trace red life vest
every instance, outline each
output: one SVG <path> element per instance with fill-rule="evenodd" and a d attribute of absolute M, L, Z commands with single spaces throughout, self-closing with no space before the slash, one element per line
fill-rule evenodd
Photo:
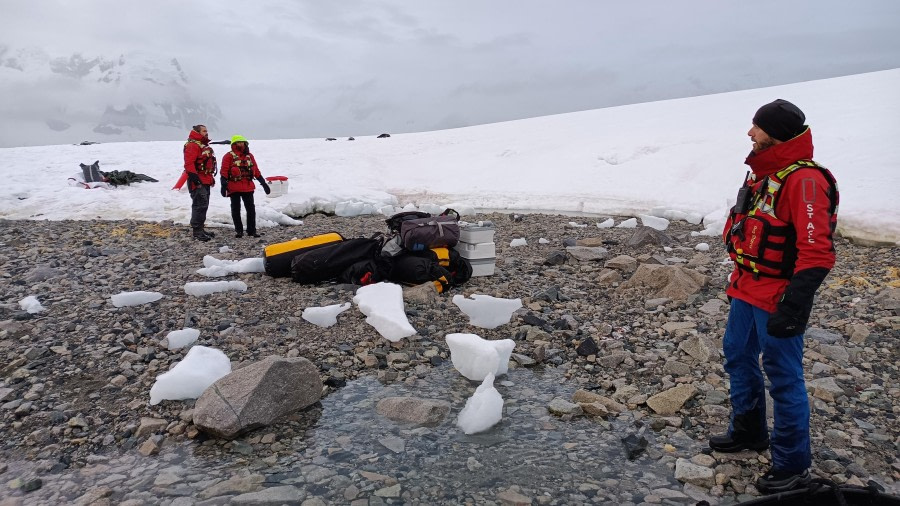
<path fill-rule="evenodd" d="M 226 179 L 230 181 L 238 181 L 245 180 L 252 181 L 253 177 L 253 172 L 254 165 L 252 157 L 248 154 L 241 155 L 231 150 L 232 160 L 232 164 Z"/>
<path fill-rule="evenodd" d="M 755 278 L 761 276 L 786 279 L 792 276 L 797 257 L 796 232 L 792 224 L 779 219 L 775 212 L 780 190 L 788 177 L 800 168 L 815 168 L 821 172 L 830 186 L 828 193 L 830 204 L 830 225 L 832 234 L 836 226 L 839 195 L 836 181 L 829 170 L 810 160 L 799 160 L 793 164 L 756 182 L 748 177 L 742 190 L 747 190 L 748 205 L 742 213 L 740 201 L 732 209 L 723 236 L 729 256 L 739 268 L 751 272 Z"/>
<path fill-rule="evenodd" d="M 217 172 L 217 163 L 215 155 L 212 149 L 209 145 L 205 145 L 199 141 L 194 139 L 189 139 L 184 146 L 185 151 L 190 143 L 193 143 L 200 147 L 200 153 L 194 161 L 194 167 L 198 174 L 207 174 L 214 177 Z"/>

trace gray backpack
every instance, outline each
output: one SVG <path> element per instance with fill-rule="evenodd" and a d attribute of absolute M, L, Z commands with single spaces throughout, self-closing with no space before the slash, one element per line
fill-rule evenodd
<path fill-rule="evenodd" d="M 415 219 L 403 221 L 400 226 L 400 243 L 407 251 L 418 252 L 440 247 L 452 248 L 459 242 L 460 232 L 458 223 L 459 214 L 451 209 L 447 209 L 439 216 Z"/>

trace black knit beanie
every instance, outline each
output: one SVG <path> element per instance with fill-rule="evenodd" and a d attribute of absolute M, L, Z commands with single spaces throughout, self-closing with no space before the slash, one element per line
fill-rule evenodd
<path fill-rule="evenodd" d="M 804 113 L 795 105 L 783 99 L 778 99 L 772 102 L 760 107 L 753 118 L 753 123 L 774 139 L 784 142 L 798 136 L 806 129 Z"/>

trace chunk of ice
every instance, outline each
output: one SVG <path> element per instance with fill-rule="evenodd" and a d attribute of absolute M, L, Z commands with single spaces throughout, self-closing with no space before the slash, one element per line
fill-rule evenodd
<path fill-rule="evenodd" d="M 156 301 L 163 297 L 162 293 L 146 291 L 134 291 L 132 292 L 121 292 L 118 294 L 111 296 L 111 301 L 115 307 L 134 306 Z"/>
<path fill-rule="evenodd" d="M 243 292 L 247 290 L 247 284 L 241 281 L 217 281 L 215 282 L 190 282 L 184 285 L 185 294 L 197 296 L 204 296 L 214 293 L 227 291 L 231 290 Z"/>
<path fill-rule="evenodd" d="M 696 245 L 695 248 L 698 251 L 704 252 L 708 252 L 710 248 L 709 244 L 701 242 Z"/>
<path fill-rule="evenodd" d="M 358 305 L 361 312 L 367 316 L 366 322 L 374 327 L 382 336 L 390 341 L 395 342 L 405 337 L 415 334 L 416 330 L 411 326 L 405 314 L 402 291 L 400 286 L 392 283 L 383 282 L 360 287 L 352 301 Z"/>
<path fill-rule="evenodd" d="M 613 227 L 615 223 L 613 219 L 609 218 L 604 221 L 599 223 L 597 223 L 597 227 L 600 228 L 611 228 Z"/>
<path fill-rule="evenodd" d="M 43 307 L 37 298 L 38 297 L 31 295 L 33 296 L 28 296 L 21 300 L 19 302 L 20 307 L 24 310 L 31 314 L 34 314 L 45 310 L 46 308 Z"/>
<path fill-rule="evenodd" d="M 455 295 L 451 301 L 470 317 L 470 324 L 482 328 L 492 329 L 510 322 L 513 312 L 522 307 L 521 299 L 509 299 L 497 298 L 487 295 L 475 294 L 468 299 L 461 295 Z"/>
<path fill-rule="evenodd" d="M 632 218 L 625 220 L 616 226 L 616 228 L 636 228 L 637 224 L 637 219 L 635 218 Z"/>
<path fill-rule="evenodd" d="M 503 398 L 493 385 L 494 379 L 494 374 L 488 374 L 472 395 L 466 402 L 457 419 L 457 425 L 466 434 L 472 434 L 485 431 L 500 421 L 502 417 Z"/>
<path fill-rule="evenodd" d="M 302 314 L 303 319 L 311 323 L 321 327 L 330 327 L 337 323 L 337 315 L 350 308 L 351 304 L 349 303 L 331 305 L 320 307 L 309 307 L 305 309 Z"/>
<path fill-rule="evenodd" d="M 170 370 L 158 376 L 150 391 L 150 404 L 155 405 L 164 400 L 196 399 L 211 385 L 220 378 L 231 372 L 231 362 L 223 352 L 217 349 L 200 346 L 193 346 L 185 357 Z"/>
<path fill-rule="evenodd" d="M 166 338 L 168 342 L 168 350 L 174 350 L 179 349 L 191 344 L 199 338 L 200 334 L 199 330 L 191 328 L 183 328 L 185 329 L 169 332 Z"/>
<path fill-rule="evenodd" d="M 665 218 L 647 215 L 639 215 L 643 226 L 646 226 L 657 230 L 662 231 L 667 229 L 669 225 L 669 220 Z"/>
<path fill-rule="evenodd" d="M 203 257 L 204 268 L 198 269 L 196 273 L 210 277 L 219 277 L 237 273 L 260 273 L 265 271 L 263 258 L 248 258 L 237 261 L 235 260 L 219 260 L 209 254 Z"/>
<path fill-rule="evenodd" d="M 539 244 L 548 244 L 551 242 L 547 239 L 542 237 L 538 239 Z"/>
<path fill-rule="evenodd" d="M 510 339 L 492 341 L 486 340 L 475 334 L 456 333 L 446 335 L 446 340 L 451 352 L 451 361 L 456 369 L 465 377 L 474 381 L 481 381 L 489 374 L 502 375 L 507 373 L 510 356 L 515 346 L 515 342 Z"/>
<path fill-rule="evenodd" d="M 517 239 L 513 239 L 510 243 L 510 247 L 516 247 L 523 246 L 527 245 L 527 242 L 525 238 L 515 238 Z"/>

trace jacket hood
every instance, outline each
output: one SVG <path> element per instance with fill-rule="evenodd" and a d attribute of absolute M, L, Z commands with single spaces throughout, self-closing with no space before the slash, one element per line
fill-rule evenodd
<path fill-rule="evenodd" d="M 189 136 L 189 140 L 193 140 L 202 142 L 204 144 L 208 144 L 209 140 L 209 138 L 203 136 L 199 133 L 194 130 L 191 130 Z"/>
<path fill-rule="evenodd" d="M 745 161 L 755 175 L 759 177 L 764 177 L 776 172 L 790 165 L 799 160 L 813 160 L 813 147 L 811 131 L 808 127 L 803 133 L 785 142 L 770 147 L 757 153 L 751 152 Z"/>

